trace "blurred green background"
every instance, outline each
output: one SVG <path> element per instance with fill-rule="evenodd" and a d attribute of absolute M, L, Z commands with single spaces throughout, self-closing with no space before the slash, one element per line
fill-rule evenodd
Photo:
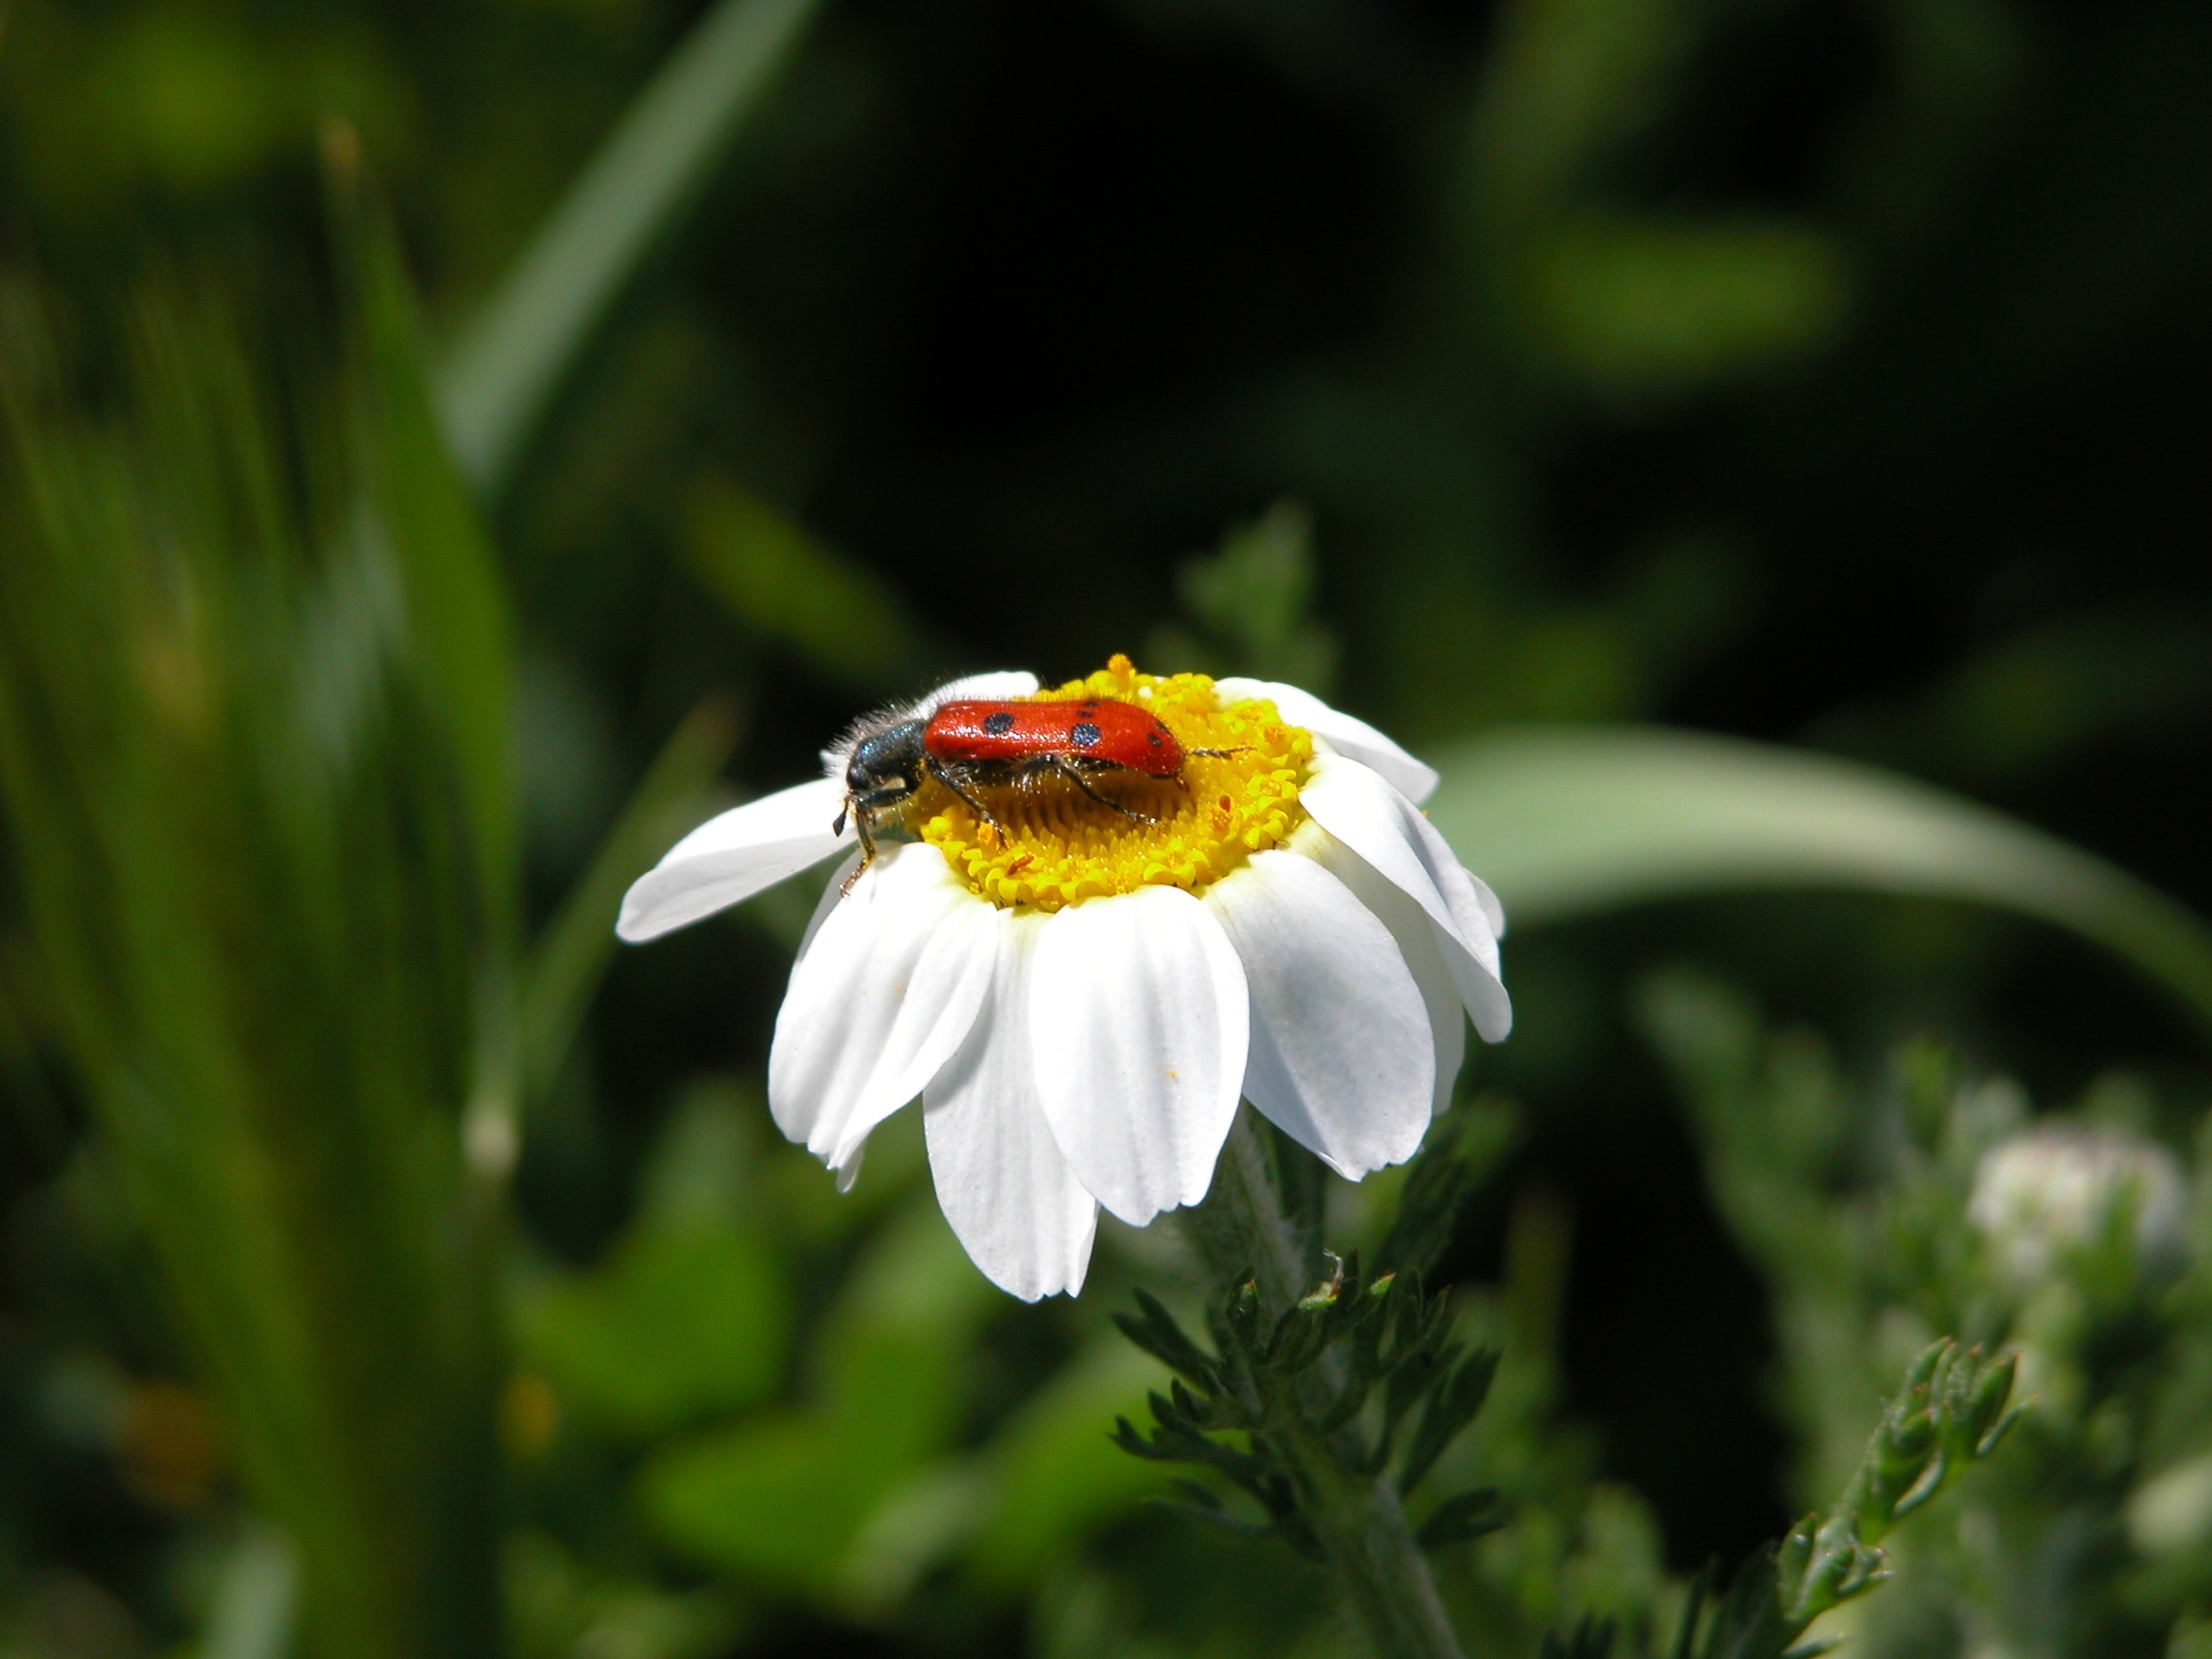
<path fill-rule="evenodd" d="M 1168 1238 L 1109 1230 L 1081 1302 L 1025 1308 L 984 1285 L 936 1220 L 911 1122 L 847 1198 L 769 1126 L 760 1093 L 769 1024 L 812 892 L 783 891 L 644 951 L 600 947 L 620 882 L 716 804 L 792 782 L 859 708 L 976 665 L 1077 675 L 1106 658 L 1300 679 L 1440 758 L 1499 729 L 1651 721 L 1825 750 L 1979 798 L 2212 910 L 2204 779 L 2212 754 L 2212 12 L 2181 0 L 791 0 L 703 9 L 655 0 L 11 0 L 0 21 L 0 244 L 14 441 L 0 593 L 10 810 L 0 852 L 0 1655 L 489 1652 L 496 1578 L 515 1652 L 591 1659 L 795 1654 L 1326 1652 L 1334 1637 L 1303 1568 L 1137 1503 L 1159 1481 L 1103 1440 L 1154 1370 L 1104 1325 L 1132 1282 L 1179 1283 Z M 2133 1090 L 2131 1122 L 2185 1147 L 2207 1081 L 2202 1019 L 2096 944 L 1878 875 L 1916 897 L 1790 892 L 1542 905 L 1506 946 L 1516 1033 L 1469 1065 L 1496 1166 L 1446 1261 L 1523 1366 L 1486 1450 L 1530 1507 L 1467 1594 L 1505 1653 L 1553 1620 L 1774 1535 L 1811 1492 L 1775 1313 L 1783 1272 L 1712 1182 L 1712 1135 L 1677 1096 L 1683 1029 L 1649 1013 L 1687 963 L 1792 1028 L 1876 1095 L 1895 1044 L 1929 1033 L 2051 1104 Z M 551 214 L 688 40 L 699 130 L 646 200 L 651 156 L 614 173 L 543 288 L 575 316 L 497 308 Z M 270 712 L 309 680 L 372 702 L 385 632 L 422 668 L 320 766 Z M 295 1635 L 296 1558 L 337 1605 L 352 1635 Z M 1455 842 L 1483 874 L 1484 804 L 1446 787 Z M 140 569 L 175 535 L 190 580 Z M 132 491 L 191 511 L 140 522 Z"/>

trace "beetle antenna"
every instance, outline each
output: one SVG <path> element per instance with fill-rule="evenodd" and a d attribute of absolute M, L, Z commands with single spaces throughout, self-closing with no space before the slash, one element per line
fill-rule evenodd
<path fill-rule="evenodd" d="M 1185 755 L 1207 758 L 1226 758 L 1248 752 L 1252 746 L 1246 745 L 1226 748 L 1191 748 L 1185 751 Z"/>

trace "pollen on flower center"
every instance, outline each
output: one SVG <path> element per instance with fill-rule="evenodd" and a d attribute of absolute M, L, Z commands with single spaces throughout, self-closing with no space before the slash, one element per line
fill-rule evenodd
<path fill-rule="evenodd" d="M 976 892 L 1002 906 L 1046 910 L 1154 884 L 1199 890 L 1230 872 L 1252 855 L 1287 841 L 1303 817 L 1298 797 L 1313 755 L 1312 734 L 1283 721 L 1270 701 L 1223 702 L 1205 675 L 1145 675 L 1118 654 L 1103 671 L 1035 696 L 1039 702 L 1110 699 L 1134 703 L 1160 719 L 1186 752 L 1180 778 L 1160 779 L 1126 769 L 1100 772 L 1089 779 L 1099 794 L 1152 822 L 1137 822 L 1088 797 L 1065 779 L 1050 776 L 977 793 L 1005 832 L 985 822 L 942 784 L 931 780 L 916 795 L 906 811 L 909 830 L 940 849 Z M 1191 753 L 1200 749 L 1232 751 L 1219 756 Z"/>

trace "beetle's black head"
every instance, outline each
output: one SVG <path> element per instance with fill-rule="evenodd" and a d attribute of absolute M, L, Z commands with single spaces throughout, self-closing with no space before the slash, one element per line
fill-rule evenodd
<path fill-rule="evenodd" d="M 924 753 L 923 737 L 926 721 L 911 718 L 863 734 L 854 745 L 846 768 L 846 787 L 855 796 L 903 786 L 909 791 L 920 787 Z"/>

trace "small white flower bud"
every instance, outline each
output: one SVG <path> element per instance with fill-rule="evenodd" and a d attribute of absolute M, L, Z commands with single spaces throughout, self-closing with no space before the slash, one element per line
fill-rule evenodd
<path fill-rule="evenodd" d="M 1985 1154 L 1979 1166 L 1967 1214 L 1987 1242 L 2000 1271 L 2025 1287 L 2048 1281 L 2072 1254 L 2096 1243 L 2114 1222 L 2116 1205 L 2128 1205 L 2139 1260 L 2146 1264 L 2171 1262 L 2185 1249 L 2186 1186 L 2177 1160 L 2163 1147 L 2123 1130 L 2053 1121 L 2012 1136 Z"/>

